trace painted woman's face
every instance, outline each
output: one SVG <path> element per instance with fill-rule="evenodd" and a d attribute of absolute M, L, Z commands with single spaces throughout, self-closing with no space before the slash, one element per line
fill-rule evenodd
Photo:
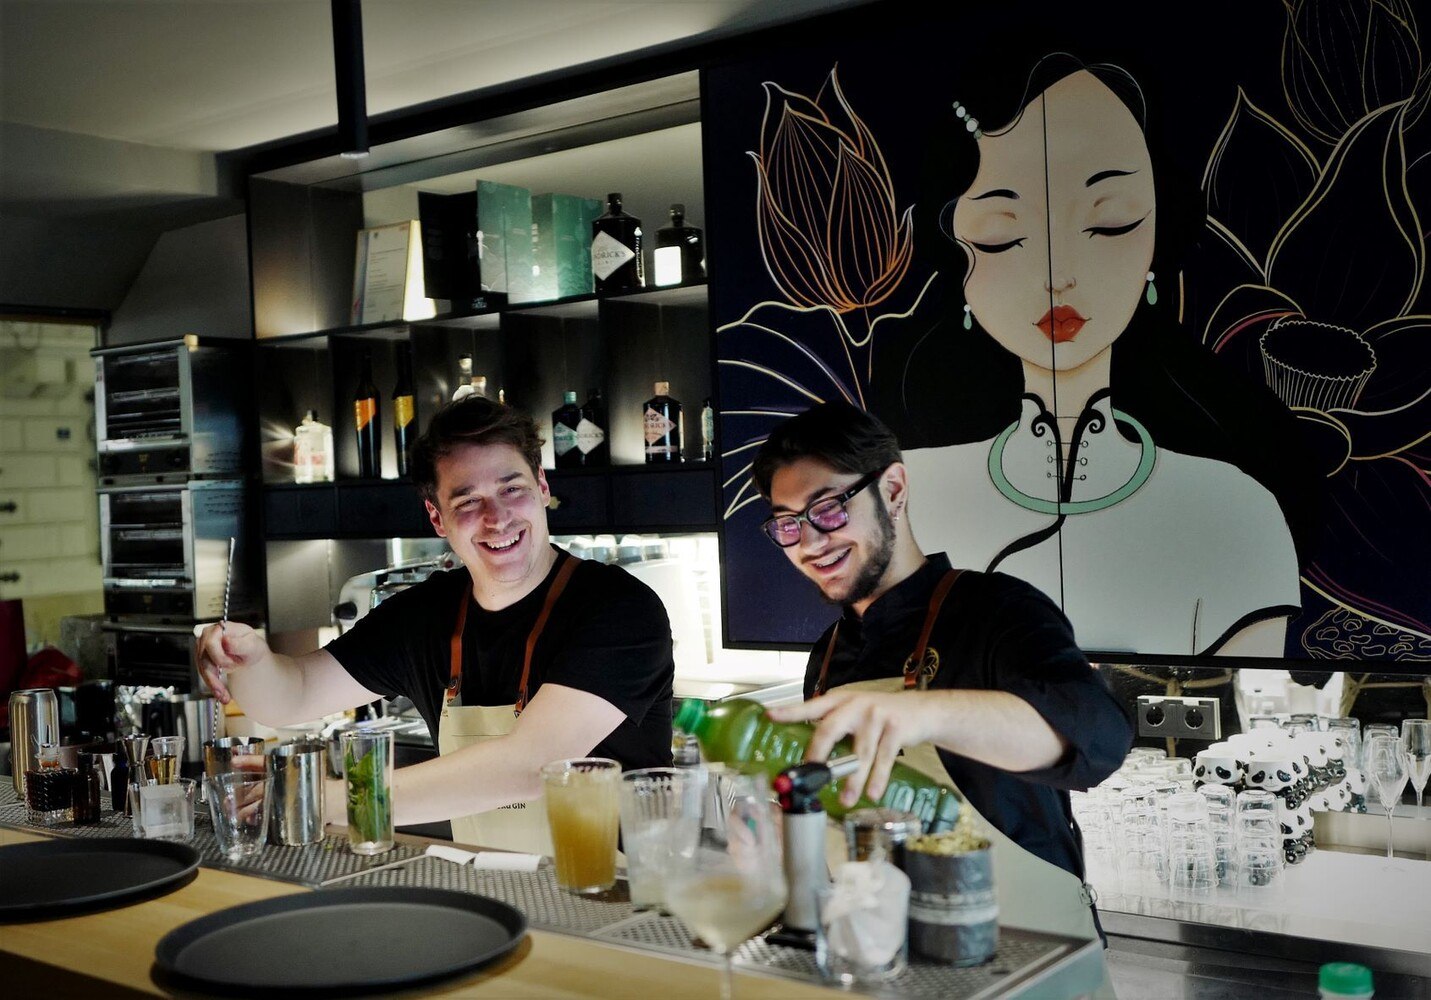
<path fill-rule="evenodd" d="M 1087 71 L 1064 77 L 1031 103 L 1013 129 L 979 138 L 980 163 L 975 181 L 955 204 L 953 230 L 973 259 L 964 291 L 975 318 L 1000 344 L 1029 364 L 1057 371 L 1073 371 L 1108 349 L 1126 327 L 1142 295 L 1154 250 L 1155 198 L 1151 160 L 1142 132 L 1134 116 L 1109 88 Z"/>

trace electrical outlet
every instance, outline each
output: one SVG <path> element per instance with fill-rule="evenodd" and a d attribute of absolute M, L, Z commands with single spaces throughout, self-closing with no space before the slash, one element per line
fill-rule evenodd
<path fill-rule="evenodd" d="M 1193 739 L 1213 741 L 1221 738 L 1219 703 L 1215 698 L 1171 697 L 1145 695 L 1138 698 L 1137 720 L 1139 737 Z"/>

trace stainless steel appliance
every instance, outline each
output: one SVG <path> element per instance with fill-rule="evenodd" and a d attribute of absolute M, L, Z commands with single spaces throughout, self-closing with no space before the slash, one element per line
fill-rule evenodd
<path fill-rule="evenodd" d="M 222 616 L 230 537 L 236 539 L 229 618 L 253 622 L 262 613 L 246 544 L 250 520 L 249 485 L 229 480 L 193 480 L 169 485 L 111 486 L 99 490 L 101 545 L 104 579 L 105 612 L 112 617 L 151 622 L 194 622 Z"/>
<path fill-rule="evenodd" d="M 198 673 L 193 626 L 126 622 L 108 624 L 113 640 L 114 683 L 119 686 L 142 687 L 171 687 L 180 692 L 201 692 L 205 690 Z"/>
<path fill-rule="evenodd" d="M 91 352 L 96 362 L 96 422 L 101 483 L 182 481 L 192 477 L 239 476 L 250 444 L 252 380 L 249 376 L 246 344 L 230 342 L 200 342 L 196 336 L 135 346 L 100 348 Z"/>

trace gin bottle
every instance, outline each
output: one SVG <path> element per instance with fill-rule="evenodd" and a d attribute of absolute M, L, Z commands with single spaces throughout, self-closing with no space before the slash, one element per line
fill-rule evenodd
<path fill-rule="evenodd" d="M 597 294 L 620 294 L 641 289 L 645 284 L 641 221 L 622 210 L 622 194 L 610 193 L 607 197 L 607 212 L 592 221 L 592 236 L 591 263 Z"/>
<path fill-rule="evenodd" d="M 670 205 L 670 225 L 657 230 L 653 255 L 655 286 L 676 285 L 703 280 L 705 276 L 703 233 L 701 229 L 686 225 L 684 204 Z"/>
<path fill-rule="evenodd" d="M 582 418 L 581 409 L 577 404 L 575 391 L 564 391 L 564 404 L 552 413 L 553 432 L 552 437 L 556 469 L 579 467 L 584 464 L 583 455 L 578 446 L 579 425 Z"/>
<path fill-rule="evenodd" d="M 587 401 L 581 408 L 581 419 L 577 427 L 577 447 L 583 456 L 583 465 L 595 467 L 609 465 L 609 445 L 606 438 L 607 424 L 606 408 L 600 389 L 591 389 Z"/>
<path fill-rule="evenodd" d="M 645 443 L 645 462 L 652 463 L 682 462 L 682 451 L 684 435 L 682 404 L 669 396 L 670 387 L 668 381 L 657 381 L 654 385 L 655 396 L 644 404 L 643 420 Z"/>

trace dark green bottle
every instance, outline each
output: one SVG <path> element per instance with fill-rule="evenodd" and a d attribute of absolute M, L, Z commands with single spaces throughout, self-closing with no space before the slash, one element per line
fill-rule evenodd
<path fill-rule="evenodd" d="M 699 699 L 684 699 L 673 721 L 674 729 L 697 736 L 704 758 L 743 770 L 759 770 L 773 779 L 781 770 L 802 762 L 814 727 L 807 723 L 777 723 L 768 718 L 763 705 L 747 699 L 733 698 L 710 704 Z M 900 762 L 894 763 L 886 790 L 879 803 L 863 796 L 849 809 L 840 804 L 838 784 L 828 785 L 819 792 L 820 801 L 830 817 L 839 821 L 850 810 L 878 806 L 916 814 L 929 834 L 953 828 L 963 801 L 956 790 Z M 847 740 L 837 744 L 831 757 L 847 756 L 854 751 Z"/>

